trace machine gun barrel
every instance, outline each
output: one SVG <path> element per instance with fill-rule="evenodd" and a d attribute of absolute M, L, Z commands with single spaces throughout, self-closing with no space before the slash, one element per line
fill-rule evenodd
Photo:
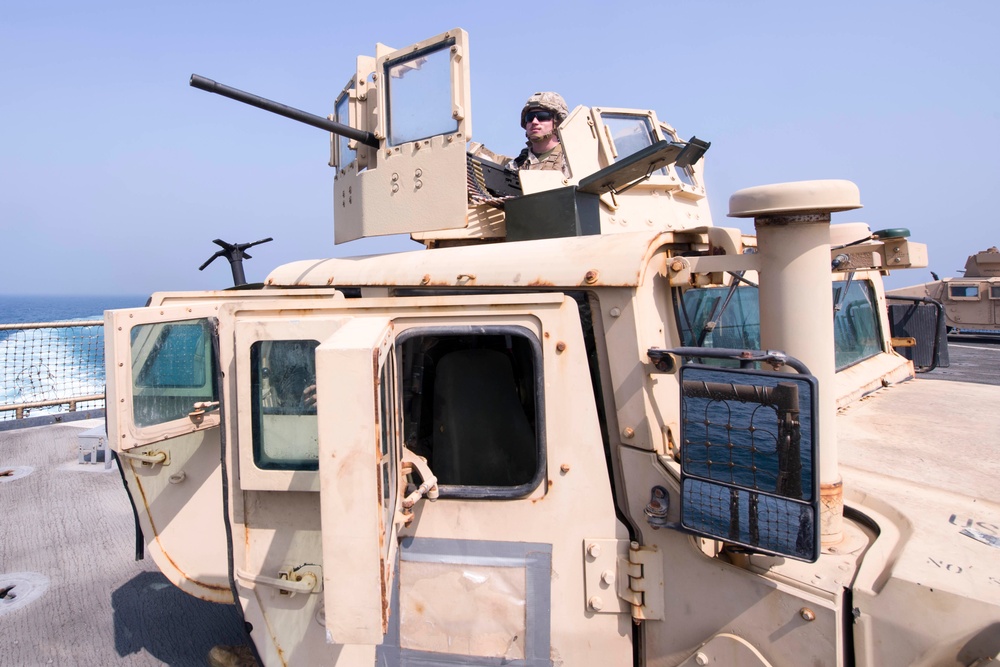
<path fill-rule="evenodd" d="M 193 73 L 190 80 L 190 85 L 205 91 L 215 93 L 265 110 L 360 142 L 368 146 L 378 148 L 379 143 L 374 134 L 357 129 L 265 98 L 222 84 Z"/>

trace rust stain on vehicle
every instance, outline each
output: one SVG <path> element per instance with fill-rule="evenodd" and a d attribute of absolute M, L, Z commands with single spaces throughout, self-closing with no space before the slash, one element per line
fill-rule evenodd
<path fill-rule="evenodd" d="M 159 546 L 160 551 L 176 572 L 186 580 L 199 587 L 214 592 L 231 593 L 229 585 L 217 584 L 210 584 L 199 581 L 187 575 L 170 556 L 164 545 L 160 540 L 159 532 L 153 518 L 148 500 L 141 481 L 136 473 L 133 462 L 129 461 L 132 475 L 148 520 L 152 529 L 154 538 Z M 194 596 L 209 602 L 218 602 L 217 596 L 209 597 L 203 597 L 192 593 Z"/>

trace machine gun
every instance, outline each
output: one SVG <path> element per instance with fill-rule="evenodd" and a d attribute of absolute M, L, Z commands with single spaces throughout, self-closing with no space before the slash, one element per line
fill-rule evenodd
<path fill-rule="evenodd" d="M 379 143 L 374 134 L 367 132 L 270 100 L 217 82 L 193 73 L 190 80 L 190 86 L 209 92 L 218 94 L 262 109 L 332 133 L 356 140 L 368 146 L 378 148 Z"/>

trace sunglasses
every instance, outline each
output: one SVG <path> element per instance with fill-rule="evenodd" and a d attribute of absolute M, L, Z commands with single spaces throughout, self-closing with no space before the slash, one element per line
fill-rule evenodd
<path fill-rule="evenodd" d="M 539 110 L 541 111 L 530 111 L 525 114 L 525 124 L 536 119 L 542 122 L 553 120 L 554 114 L 549 111 Z"/>

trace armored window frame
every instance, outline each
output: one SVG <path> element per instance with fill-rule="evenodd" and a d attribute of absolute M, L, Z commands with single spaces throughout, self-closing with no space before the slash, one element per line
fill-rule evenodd
<path fill-rule="evenodd" d="M 948 284 L 948 298 L 953 301 L 965 301 L 969 302 L 981 300 L 981 293 L 979 283 L 955 283 L 953 282 Z M 970 293 L 974 290 L 974 294 Z"/>
<path fill-rule="evenodd" d="M 669 167 L 673 172 L 678 181 L 684 186 L 693 189 L 699 187 L 693 166 L 679 166 L 675 163 Z M 681 140 L 674 129 L 664 123 L 660 123 L 659 129 L 663 139 L 676 142 Z"/>
<path fill-rule="evenodd" d="M 334 120 L 344 125 L 356 127 L 352 122 L 352 112 L 355 106 L 352 102 L 356 97 L 356 84 L 357 76 L 354 75 L 336 99 L 334 105 Z M 339 170 L 343 170 L 357 159 L 357 151 L 349 146 L 352 141 L 357 142 L 344 136 L 331 134 L 332 165 Z"/>
<path fill-rule="evenodd" d="M 731 287 L 716 287 L 686 289 L 677 304 L 678 314 L 676 321 L 684 346 L 760 349 L 760 317 L 757 287 L 737 286 L 720 318 L 715 304 L 724 302 Z M 883 352 L 885 338 L 878 315 L 874 286 L 870 281 L 862 280 L 846 281 L 832 281 L 833 303 L 840 303 L 840 309 L 833 312 L 836 371 L 841 371 Z M 715 327 L 701 339 L 695 337 L 695 332 L 703 332 L 705 323 L 713 317 L 718 320 Z M 722 366 L 737 366 L 739 362 L 718 360 L 711 364 Z M 847 298 L 840 300 L 840 294 L 845 287 L 849 290 Z"/>
<path fill-rule="evenodd" d="M 991 283 L 990 286 L 989 298 L 992 300 L 1000 300 L 1000 285 Z"/>
<path fill-rule="evenodd" d="M 663 139 L 673 142 L 674 138 L 671 134 L 664 136 L 661 125 L 652 111 L 644 112 L 629 109 L 595 108 L 593 113 L 598 126 L 598 140 L 606 162 L 611 165 Z M 635 121 L 636 127 L 641 127 L 645 129 L 645 144 L 636 148 L 625 151 L 619 149 L 618 142 L 613 135 L 612 124 L 619 124 L 629 120 Z M 669 179 L 670 175 L 667 166 L 654 171 L 651 175 L 653 182 Z"/>
<path fill-rule="evenodd" d="M 414 327 L 400 332 L 395 343 L 397 382 L 401 403 L 400 410 L 402 419 L 401 440 L 404 446 L 426 458 L 438 481 L 441 498 L 476 498 L 511 499 L 526 497 L 543 482 L 546 472 L 546 456 L 542 351 L 541 344 L 532 332 L 520 326 L 491 325 L 483 326 L 458 325 L 434 327 Z M 499 478 L 506 474 L 512 477 L 509 483 L 470 481 L 466 462 L 451 469 L 440 462 L 444 445 L 433 441 L 438 432 L 434 425 L 440 405 L 435 405 L 438 376 L 442 361 L 451 353 L 478 349 L 496 351 L 501 344 L 509 345 L 506 351 L 514 384 L 506 388 L 516 390 L 516 400 L 520 409 L 510 399 L 506 403 L 508 414 L 491 415 L 510 433 L 522 436 L 520 440 L 506 443 L 512 464 L 506 472 L 494 468 L 487 471 Z M 445 343 L 428 363 L 416 363 L 415 358 L 422 348 L 431 349 Z M 485 435 L 497 437 L 496 428 L 488 426 L 478 429 Z M 530 453 L 525 446 L 525 427 L 529 427 L 532 439 Z M 477 442 L 484 452 L 490 440 Z M 451 424 L 460 425 L 462 419 L 455 419 Z M 464 457 L 470 450 L 463 450 L 459 455 Z"/>
<path fill-rule="evenodd" d="M 314 339 L 256 340 L 250 347 L 251 377 L 250 381 L 252 426 L 251 433 L 254 466 L 262 470 L 318 471 L 318 424 L 316 404 L 307 405 L 304 395 L 311 374 L 311 385 L 316 386 L 315 349 L 320 343 Z M 293 346 L 299 347 L 306 346 L 311 348 L 311 356 L 301 359 L 307 363 L 285 368 L 274 367 L 274 359 L 268 360 L 270 353 Z M 293 387 L 291 392 L 278 390 L 275 376 L 279 372 L 297 385 Z M 282 445 L 276 437 L 278 433 L 306 439 L 312 446 L 285 441 Z M 287 422 L 282 428 L 269 428 L 268 421 Z M 287 403 L 292 394 L 296 394 L 293 403 Z M 288 455 L 278 455 L 282 447 Z M 289 358 L 287 351 L 279 357 Z M 300 455 L 290 455 L 296 451 Z"/>
<path fill-rule="evenodd" d="M 387 60 L 382 64 L 381 72 L 386 110 L 385 118 L 387 146 L 396 146 L 426 139 L 436 136 L 453 134 L 459 131 L 461 127 L 460 120 L 453 113 L 455 95 L 454 84 L 450 77 L 452 56 L 451 52 L 456 43 L 456 39 L 452 38 L 441 42 L 434 43 L 398 58 Z M 408 95 L 404 98 L 411 103 L 403 104 L 397 96 L 398 84 L 393 84 L 394 80 L 401 81 L 409 63 L 416 63 L 411 69 L 415 72 L 420 72 L 421 66 L 429 64 L 435 66 L 426 70 L 433 74 L 441 71 L 437 60 L 432 62 L 430 58 L 438 58 L 442 53 L 448 60 L 444 73 L 448 75 L 446 104 L 448 114 L 446 120 L 442 121 L 438 118 L 426 119 L 422 123 L 433 123 L 427 130 L 420 124 L 412 129 L 405 129 L 404 114 L 413 114 L 418 111 L 425 111 L 440 104 L 440 100 L 433 100 L 438 104 L 430 104 L 435 95 L 429 94 L 443 91 L 424 91 L 424 104 L 416 104 L 416 97 Z"/>
<path fill-rule="evenodd" d="M 210 320 L 197 319 L 134 325 L 129 332 L 132 361 L 131 384 L 133 419 L 136 427 L 143 428 L 186 418 L 193 408 L 194 402 L 213 402 L 219 399 L 214 379 L 215 360 Z M 192 331 L 197 331 L 197 337 L 193 339 L 187 334 Z"/>

